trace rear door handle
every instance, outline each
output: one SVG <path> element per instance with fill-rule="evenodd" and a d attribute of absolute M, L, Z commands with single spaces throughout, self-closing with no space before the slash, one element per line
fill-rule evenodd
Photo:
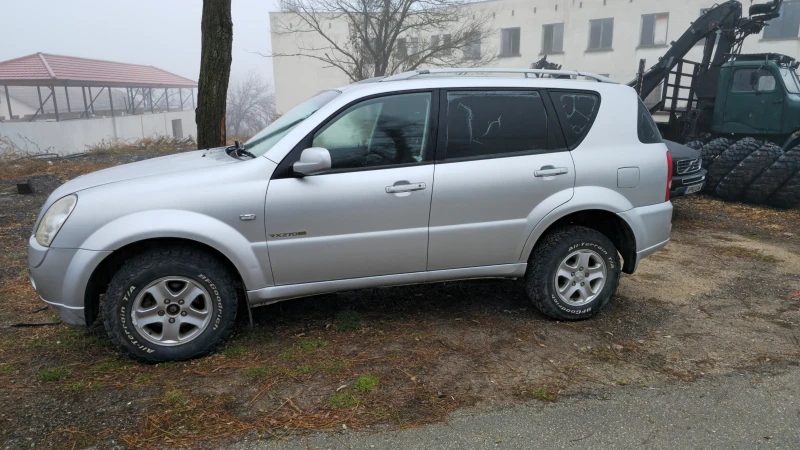
<path fill-rule="evenodd" d="M 386 193 L 392 194 L 397 193 L 401 193 L 422 190 L 426 189 L 426 183 L 422 182 L 417 183 L 399 184 L 391 186 L 387 186 L 385 189 Z"/>
<path fill-rule="evenodd" d="M 545 177 L 561 175 L 569 173 L 567 167 L 560 167 L 558 168 L 543 168 L 539 170 L 535 170 L 534 173 L 535 177 Z"/>

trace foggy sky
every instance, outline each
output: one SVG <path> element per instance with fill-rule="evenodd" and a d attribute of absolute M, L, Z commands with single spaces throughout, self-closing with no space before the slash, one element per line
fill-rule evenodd
<path fill-rule="evenodd" d="M 101 59 L 154 66 L 194 80 L 198 80 L 200 59 L 202 0 L 0 0 L 0 8 L 3 17 L 0 41 L 0 61 L 39 52 Z M 272 60 L 246 51 L 271 52 L 268 11 L 277 11 L 276 0 L 232 0 L 232 14 L 234 35 L 231 77 L 242 76 L 252 69 L 259 71 L 272 84 Z"/>

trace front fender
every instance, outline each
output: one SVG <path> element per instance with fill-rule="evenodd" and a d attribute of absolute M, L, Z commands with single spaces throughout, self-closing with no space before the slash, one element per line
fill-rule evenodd
<path fill-rule="evenodd" d="M 134 213 L 119 218 L 104 225 L 89 236 L 79 248 L 100 251 L 113 251 L 134 243 L 150 239 L 167 238 L 186 239 L 204 244 L 215 249 L 227 257 L 236 268 L 241 276 L 248 291 L 273 285 L 266 241 L 251 242 L 239 231 L 227 224 L 215 218 L 192 212 L 176 210 L 153 210 Z M 251 226 L 263 226 L 262 222 L 254 221 Z"/>
<path fill-rule="evenodd" d="M 572 213 L 589 210 L 600 210 L 617 213 L 629 210 L 634 207 L 630 201 L 618 192 L 607 188 L 592 186 L 574 187 L 573 195 L 570 200 L 557 206 L 537 223 L 527 239 L 519 258 L 519 262 L 526 262 L 534 246 L 539 239 L 555 222 Z"/>

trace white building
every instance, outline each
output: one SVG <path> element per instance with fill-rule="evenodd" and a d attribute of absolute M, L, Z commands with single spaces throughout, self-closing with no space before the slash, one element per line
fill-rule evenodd
<path fill-rule="evenodd" d="M 497 33 L 482 40 L 481 51 L 499 54 L 492 67 L 527 68 L 546 54 L 549 61 L 562 64 L 564 69 L 581 70 L 607 75 L 620 82 L 627 82 L 634 78 L 640 59 L 646 59 L 648 67 L 655 63 L 673 41 L 683 34 L 703 10 L 721 2 L 717 0 L 491 0 L 472 4 L 471 8 L 492 13 Z M 299 56 L 274 57 L 274 68 L 277 112 L 282 113 L 320 90 L 349 83 L 348 78 L 339 70 L 312 58 Z M 780 18 L 773 20 L 761 35 L 746 38 L 743 48 L 744 53 L 776 52 L 800 58 L 800 1 L 785 1 Z M 298 39 L 304 39 L 306 48 L 310 42 L 317 47 L 326 47 L 319 35 L 276 34 L 277 24 L 291 22 L 292 14 L 278 12 L 271 14 L 273 54 L 294 54 L 298 52 Z M 331 21 L 327 26 L 331 35 L 342 41 L 347 38 L 347 23 Z M 702 45 L 698 45 L 686 58 L 695 61 L 701 60 Z M 751 2 L 742 0 L 745 17 Z M 768 0 L 756 0 L 755 3 L 764 3 Z"/>
<path fill-rule="evenodd" d="M 83 58 L 39 53 L 0 62 L 0 137 L 21 151 L 70 154 L 84 151 L 86 147 L 105 141 L 121 140 L 130 141 L 152 136 L 173 136 L 177 138 L 196 136 L 194 91 L 198 83 L 154 67 Z"/>

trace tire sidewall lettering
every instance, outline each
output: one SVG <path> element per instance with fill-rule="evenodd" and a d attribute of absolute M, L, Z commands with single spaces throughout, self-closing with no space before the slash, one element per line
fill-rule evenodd
<path fill-rule="evenodd" d="M 148 354 L 153 353 L 157 350 L 139 337 L 137 332 L 130 326 L 131 322 L 131 305 L 137 294 L 137 286 L 132 284 L 124 290 L 119 309 L 119 320 L 121 329 L 129 344 L 138 350 Z M 211 328 L 214 332 L 222 326 L 222 313 L 224 309 L 222 296 L 218 287 L 214 281 L 209 277 L 201 273 L 193 277 L 206 284 L 209 291 L 209 294 L 213 296 L 213 303 L 215 307 L 213 309 L 214 319 Z M 197 337 L 202 338 L 202 335 Z"/>
<path fill-rule="evenodd" d="M 129 323 L 128 316 L 131 302 L 135 297 L 135 293 L 138 288 L 134 285 L 130 285 L 124 292 L 121 304 L 119 316 L 120 325 L 125 336 L 131 344 L 139 350 L 148 353 L 152 353 L 156 350 L 143 344 L 142 344 L 137 337 L 133 334 L 129 328 Z"/>
<path fill-rule="evenodd" d="M 581 242 L 581 243 L 573 245 L 569 247 L 568 252 L 571 252 L 578 249 L 584 248 L 597 251 L 601 253 L 609 266 L 609 269 L 614 269 L 616 268 L 613 256 L 606 248 L 601 245 L 591 242 Z"/>
<path fill-rule="evenodd" d="M 214 321 L 212 326 L 212 330 L 217 330 L 221 324 L 223 308 L 224 308 L 222 298 L 218 289 L 216 285 L 210 278 L 205 275 L 201 273 L 197 275 L 198 278 L 207 284 L 211 291 L 210 293 L 214 298 L 214 302 L 216 306 L 214 313 Z"/>

